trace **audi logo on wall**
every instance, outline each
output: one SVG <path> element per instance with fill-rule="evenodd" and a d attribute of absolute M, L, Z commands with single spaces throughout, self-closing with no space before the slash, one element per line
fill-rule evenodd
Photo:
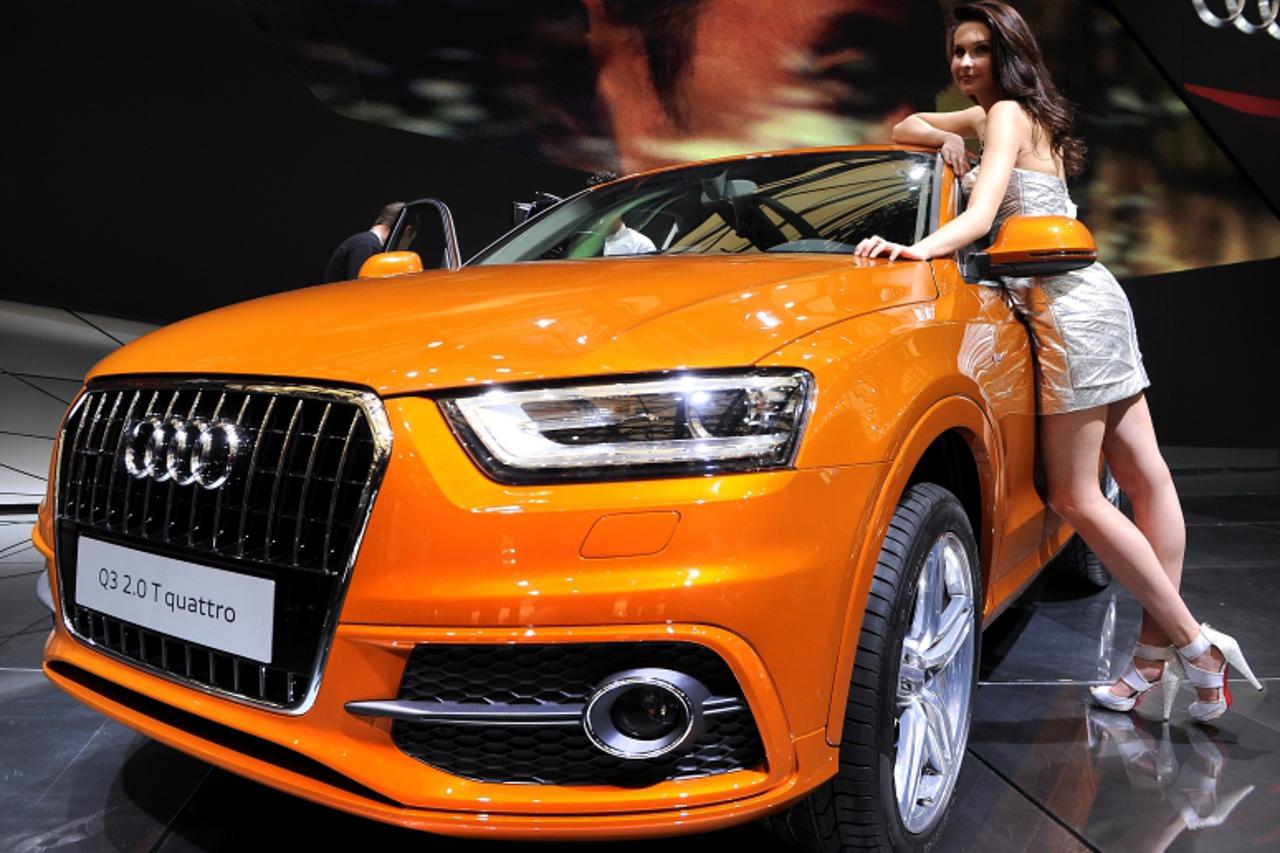
<path fill-rule="evenodd" d="M 1274 38 L 1280 39 L 1280 24 L 1276 21 L 1280 13 L 1280 0 L 1191 0 L 1200 19 L 1209 25 L 1218 28 L 1233 26 L 1247 34 L 1265 31 Z"/>
<path fill-rule="evenodd" d="M 154 416 L 131 423 L 127 428 L 122 462 L 129 475 L 137 479 L 150 479 L 156 482 L 172 481 L 183 486 L 197 484 L 206 489 L 217 489 L 230 478 L 237 459 L 248 443 L 246 434 L 232 422 L 219 420 L 211 422 L 198 419 L 164 418 Z"/>

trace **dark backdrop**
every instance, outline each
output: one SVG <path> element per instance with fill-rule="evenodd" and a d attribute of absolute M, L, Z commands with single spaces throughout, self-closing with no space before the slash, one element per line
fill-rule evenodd
<path fill-rule="evenodd" d="M 1194 446 L 1276 448 L 1280 443 L 1280 403 L 1277 399 L 1280 340 L 1280 262 L 1270 260 L 1204 268 L 1133 279 L 1122 282 L 1132 304 L 1145 364 L 1153 385 L 1146 391 L 1160 443 Z"/>
<path fill-rule="evenodd" d="M 510 223 L 512 200 L 531 198 L 535 189 L 564 194 L 582 188 L 586 174 L 552 164 L 346 119 L 318 103 L 247 15 L 227 0 L 90 4 L 57 0 L 32 0 L 7 7 L 2 41 L 5 135 L 10 147 L 5 173 L 2 297 L 162 323 L 240 300 L 319 282 L 332 249 L 347 236 L 370 226 L 384 202 L 433 194 L 447 201 L 454 212 L 465 258 L 498 236 Z"/>
<path fill-rule="evenodd" d="M 55 1 L 10 6 L 2 43 L 4 110 L 11 152 L 5 173 L 2 297 L 161 323 L 239 300 L 316 283 L 334 246 L 350 233 L 367 227 L 385 200 L 437 194 L 454 208 L 466 256 L 506 230 L 512 199 L 528 199 L 536 189 L 566 194 L 582 186 L 583 173 L 505 152 L 447 142 L 341 117 L 319 104 L 257 27 L 232 2 L 86 4 Z M 1163 444 L 1275 447 L 1280 430 L 1275 412 L 1279 264 L 1269 260 L 1127 280 L 1153 385 L 1148 393 Z M 1245 145 L 1236 156 L 1266 185 L 1274 186 L 1275 166 Z M 1172 78 L 1228 85 L 1193 65 L 1175 67 Z"/>

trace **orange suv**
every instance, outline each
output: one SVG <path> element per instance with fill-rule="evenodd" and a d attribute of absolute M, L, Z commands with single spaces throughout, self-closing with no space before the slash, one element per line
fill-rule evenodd
<path fill-rule="evenodd" d="M 650 172 L 587 190 L 535 217 L 457 269 L 385 276 L 422 265 L 408 252 L 375 256 L 365 268 L 384 277 L 274 295 L 179 322 L 120 349 L 95 367 L 65 418 L 33 541 L 46 557 L 58 618 L 44 653 L 47 677 L 79 700 L 152 737 L 241 775 L 354 814 L 436 833 L 546 839 L 643 837 L 706 830 L 762 817 L 804 849 L 921 848 L 939 832 L 960 770 L 975 690 L 980 631 L 1067 542 L 1072 532 L 1048 512 L 1034 486 L 1035 388 L 1029 336 L 986 275 L 1059 271 L 1092 261 L 1092 239 L 1073 219 L 1011 219 L 989 249 L 927 262 L 854 259 L 851 248 L 871 232 L 908 244 L 957 214 L 959 186 L 934 151 L 868 146 L 741 157 Z M 390 242 L 411 227 L 411 207 Z"/>

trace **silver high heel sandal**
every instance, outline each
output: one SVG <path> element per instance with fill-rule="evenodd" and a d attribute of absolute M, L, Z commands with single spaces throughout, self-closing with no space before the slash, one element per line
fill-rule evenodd
<path fill-rule="evenodd" d="M 1263 687 L 1252 671 L 1244 657 L 1236 640 L 1204 623 L 1197 637 L 1189 644 L 1177 649 L 1177 653 L 1182 660 L 1184 672 L 1188 680 L 1195 688 L 1219 690 L 1219 697 L 1213 701 L 1196 700 L 1188 707 L 1188 715 L 1196 722 L 1207 722 L 1223 715 L 1231 705 L 1231 697 L 1227 677 L 1229 668 L 1234 666 L 1256 690 L 1262 691 Z M 1222 670 L 1211 671 L 1195 666 L 1192 661 L 1206 654 L 1211 647 L 1216 647 L 1225 659 Z"/>
<path fill-rule="evenodd" d="M 1135 691 L 1130 697 L 1120 697 L 1111 692 L 1110 685 L 1100 685 L 1089 688 L 1095 703 L 1109 710 L 1124 712 L 1132 710 L 1148 692 L 1157 686 L 1161 688 L 1163 704 L 1163 720 L 1169 720 L 1172 706 L 1182 674 L 1182 668 L 1177 656 L 1170 647 L 1137 643 L 1132 657 L 1119 679 Z M 1160 679 L 1150 683 L 1136 668 L 1133 658 L 1164 662 Z"/>

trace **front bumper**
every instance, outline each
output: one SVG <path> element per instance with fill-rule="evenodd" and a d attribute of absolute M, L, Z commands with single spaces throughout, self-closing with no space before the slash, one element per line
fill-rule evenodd
<path fill-rule="evenodd" d="M 878 464 L 721 477 L 517 488 L 491 483 L 466 459 L 430 400 L 388 400 L 388 413 L 398 429 L 391 459 L 351 580 L 314 705 L 305 715 L 289 716 L 193 690 L 98 653 L 58 624 L 46 648 L 45 671 L 65 691 L 126 725 L 221 767 L 326 805 L 382 821 L 446 834 L 552 838 L 643 836 L 712 829 L 752 819 L 803 795 L 836 771 L 836 751 L 824 738 L 843 621 L 859 567 L 854 562 L 886 467 Z M 487 784 L 450 775 L 409 757 L 393 745 L 389 721 L 354 716 L 344 709 L 348 702 L 395 698 L 408 654 L 421 643 L 537 643 L 632 642 L 645 640 L 686 641 L 709 647 L 726 661 L 743 689 L 765 746 L 764 767 L 636 787 Z M 673 529 L 651 536 L 653 516 L 676 519 Z M 53 557 L 40 535 L 36 545 Z"/>
<path fill-rule="evenodd" d="M 344 630 L 340 630 L 330 662 L 352 677 L 348 689 L 322 691 L 322 700 L 303 718 L 272 715 L 186 692 L 90 651 L 61 631 L 55 631 L 46 649 L 45 672 L 52 681 L 85 704 L 157 740 L 230 771 L 327 806 L 396 825 L 445 834 L 554 839 L 636 837 L 715 829 L 754 819 L 793 800 L 835 772 L 836 752 L 825 743 L 822 729 L 795 740 L 770 738 L 768 772 L 746 771 L 660 784 L 643 790 L 484 784 L 449 776 L 417 762 L 390 746 L 389 726 L 355 717 L 342 710 L 343 699 L 369 695 L 382 675 L 397 677 L 404 643 L 444 639 L 442 632 Z M 768 683 L 757 667 L 757 678 L 746 686 L 763 729 L 786 732 L 776 702 L 768 701 Z M 556 638 L 635 639 L 642 630 L 565 632 Z M 720 639 L 729 636 L 715 630 L 672 625 L 675 636 Z M 483 639 L 508 643 L 512 637 L 492 632 Z M 740 653 L 751 654 L 739 640 L 729 642 Z M 465 634 L 470 643 L 482 639 L 482 632 Z"/>

